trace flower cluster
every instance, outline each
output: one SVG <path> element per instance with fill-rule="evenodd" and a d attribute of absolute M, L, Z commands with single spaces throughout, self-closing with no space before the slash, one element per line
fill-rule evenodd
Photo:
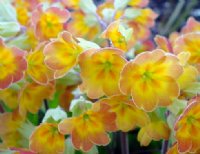
<path fill-rule="evenodd" d="M 148 0 L 107 0 L 103 3 L 96 6 L 92 0 L 15 0 L 11 1 L 1 0 L 0 5 L 0 13 L 4 12 L 0 20 L 0 118 L 2 122 L 0 126 L 0 152 L 26 154 L 74 154 L 76 149 L 85 152 L 98 153 L 97 146 L 105 146 L 114 141 L 113 134 L 120 133 L 127 133 L 134 129 L 138 131 L 137 138 L 141 146 L 148 146 L 151 141 L 168 140 L 172 146 L 167 153 L 200 153 L 200 99 L 199 92 L 200 84 L 199 80 L 200 62 L 200 23 L 191 16 L 180 32 L 173 32 L 168 38 L 157 34 L 152 41 L 151 29 L 154 25 L 158 14 L 148 7 Z"/>

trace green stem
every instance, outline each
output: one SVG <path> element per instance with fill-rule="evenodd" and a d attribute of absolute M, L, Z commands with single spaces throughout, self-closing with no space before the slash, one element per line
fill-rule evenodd
<path fill-rule="evenodd" d="M 129 147 L 128 138 L 128 134 L 124 132 L 120 132 L 120 138 L 121 150 L 121 154 L 129 154 Z"/>

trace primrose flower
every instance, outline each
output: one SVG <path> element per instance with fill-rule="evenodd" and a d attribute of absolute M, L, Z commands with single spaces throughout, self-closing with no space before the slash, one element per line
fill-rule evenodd
<path fill-rule="evenodd" d="M 36 37 L 41 40 L 50 40 L 48 39 L 57 37 L 58 33 L 59 33 L 64 30 L 64 23 L 69 19 L 70 15 L 70 13 L 65 9 L 62 10 L 62 9 L 55 7 L 51 7 L 44 11 L 42 10 L 42 6 L 40 5 L 32 14 L 32 22 L 34 26 L 35 32 Z"/>
<path fill-rule="evenodd" d="M 114 96 L 104 99 L 102 99 L 98 102 L 103 103 L 110 105 L 110 111 L 116 113 L 116 124 L 118 129 L 123 131 L 126 132 L 131 130 L 135 128 L 136 126 L 140 126 L 141 127 L 147 125 L 150 121 L 148 114 L 147 114 L 143 111 L 137 108 L 133 102 L 133 101 L 130 100 L 129 97 L 122 95 L 117 95 L 119 96 Z"/>
<path fill-rule="evenodd" d="M 115 117 L 116 119 L 115 113 L 113 113 L 109 111 L 110 107 L 108 105 L 99 103 L 96 102 L 91 109 L 88 110 L 82 114 L 76 117 L 68 118 L 63 120 L 58 126 L 60 133 L 65 134 L 70 134 L 71 136 L 72 143 L 76 149 L 81 150 L 85 152 L 89 151 L 93 146 L 94 144 L 97 145 L 106 145 L 110 142 L 110 138 L 106 132 L 109 131 L 114 131 L 116 130 Z"/>
<path fill-rule="evenodd" d="M 3 40 L 0 39 L 0 76 L 0 89 L 4 89 L 8 87 L 9 85 L 18 81 L 23 78 L 24 74 L 25 69 L 26 71 L 27 65 L 26 61 L 24 57 L 26 53 L 19 49 L 14 47 L 12 48 L 10 48 L 4 45 Z"/>
<path fill-rule="evenodd" d="M 190 17 L 187 21 L 186 25 L 182 28 L 181 32 L 184 34 L 194 32 L 200 32 L 200 22 L 199 22 L 192 17 Z"/>
<path fill-rule="evenodd" d="M 140 143 L 140 145 L 144 146 L 148 146 L 152 140 L 158 141 L 162 139 L 168 140 L 170 135 L 170 130 L 167 124 L 163 121 L 157 118 L 151 118 L 151 121 L 145 126 L 141 128 L 138 134 L 137 138 Z"/>
<path fill-rule="evenodd" d="M 200 53 L 199 49 L 200 43 L 200 33 L 189 33 L 182 35 L 179 37 L 177 39 L 175 43 L 174 50 L 176 54 L 177 54 L 184 51 L 190 53 L 190 60 L 189 58 L 188 63 L 193 64 L 199 64 L 200 62 L 200 58 L 199 53 Z"/>
<path fill-rule="evenodd" d="M 2 100 L 8 107 L 12 109 L 16 109 L 18 106 L 18 102 L 19 90 L 14 88 L 6 88 L 8 89 L 1 90 L 0 93 L 0 100 Z"/>
<path fill-rule="evenodd" d="M 48 123 L 45 123 L 41 124 L 35 129 L 30 137 L 30 144 L 29 146 L 31 150 L 37 153 L 42 154 L 59 154 L 64 152 L 65 146 L 65 139 L 64 135 L 63 135 L 59 133 L 57 124 Z M 50 146 L 45 146 L 45 145 L 49 145 Z"/>
<path fill-rule="evenodd" d="M 21 90 L 19 96 L 19 111 L 20 115 L 25 116 L 27 112 L 36 113 L 37 113 L 41 106 L 45 98 L 46 99 L 50 99 L 54 93 L 54 83 L 50 83 L 46 85 L 40 85 L 34 82 L 30 83 L 27 83 Z"/>
<path fill-rule="evenodd" d="M 120 80 L 120 88 L 123 93 L 127 95 L 131 94 L 133 100 L 136 106 L 147 111 L 152 111 L 158 106 L 167 106 L 172 103 L 172 99 L 178 97 L 180 89 L 177 83 L 177 78 L 181 75 L 182 71 L 182 67 L 179 63 L 178 59 L 173 55 L 164 53 L 164 50 L 157 49 L 150 52 L 144 52 L 136 56 L 134 60 L 126 64 L 121 73 Z"/>
<path fill-rule="evenodd" d="M 29 52 L 27 56 L 27 61 L 28 65 L 27 69 L 27 73 L 33 80 L 39 84 L 48 84 L 49 81 L 53 79 L 53 71 L 48 68 L 44 63 L 44 61 L 45 57 L 43 53 L 43 49 L 45 45 L 45 43 L 39 44 L 33 52 Z"/>
<path fill-rule="evenodd" d="M 60 33 L 59 32 L 58 38 L 48 43 L 44 49 L 44 53 L 45 57 L 44 61 L 47 66 L 51 69 L 55 71 L 54 74 L 54 78 L 58 78 L 62 77 L 76 64 L 78 55 L 84 50 L 78 45 L 78 44 L 76 41 L 69 32 L 65 31 Z"/>
<path fill-rule="evenodd" d="M 181 115 L 180 115 L 175 124 L 174 131 L 175 129 L 175 136 L 177 140 L 178 151 L 181 153 L 184 152 L 191 152 L 193 153 L 200 149 L 200 136 L 199 132 L 200 120 L 199 109 L 200 111 L 200 100 L 198 97 L 195 99 L 191 100 L 190 104 L 188 105 Z"/>
<path fill-rule="evenodd" d="M 125 51 L 127 51 L 127 42 L 125 36 L 123 36 L 123 32 L 122 34 L 119 29 L 120 29 L 120 21 L 118 20 L 119 21 L 115 21 L 111 23 L 103 33 L 102 36 L 104 38 L 106 38 L 110 40 L 114 46 L 115 47 Z"/>
<path fill-rule="evenodd" d="M 91 49 L 86 51 L 81 54 L 80 55 L 78 60 L 79 62 L 81 72 L 80 73 L 82 79 L 82 83 L 80 87 L 81 90 L 87 93 L 88 97 L 93 98 L 98 98 L 105 95 L 108 96 L 119 94 L 120 94 L 120 91 L 118 85 L 120 73 L 122 69 L 126 62 L 126 60 L 122 57 L 123 53 L 122 51 L 115 48 L 103 48 L 101 49 Z"/>
<path fill-rule="evenodd" d="M 91 16 L 81 11 L 75 11 L 71 13 L 72 19 L 67 25 L 67 30 L 73 34 L 74 36 L 79 37 L 83 37 L 91 40 L 92 38 L 93 40 L 100 31 L 100 27 L 98 22 L 95 16 Z"/>

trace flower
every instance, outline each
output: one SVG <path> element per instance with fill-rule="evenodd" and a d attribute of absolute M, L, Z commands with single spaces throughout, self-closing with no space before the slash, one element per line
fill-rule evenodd
<path fill-rule="evenodd" d="M 42 123 L 44 124 L 40 124 L 33 132 L 29 139 L 30 140 L 30 144 L 29 146 L 31 150 L 37 153 L 42 154 L 59 154 L 64 152 L 65 146 L 65 139 L 64 135 L 60 134 L 58 131 L 58 129 L 57 124 L 49 123 Z"/>
<path fill-rule="evenodd" d="M 70 134 L 71 136 L 72 143 L 76 149 L 81 150 L 85 152 L 89 151 L 93 146 L 94 144 L 97 145 L 106 145 L 110 142 L 110 138 L 106 132 L 109 131 L 114 131 L 116 130 L 115 117 L 116 119 L 115 113 L 110 112 L 109 110 L 109 106 L 105 104 L 102 104 L 97 102 L 93 104 L 93 107 L 80 115 L 79 116 L 65 119 L 59 123 L 58 127 L 61 134 Z"/>
<path fill-rule="evenodd" d="M 44 53 L 45 57 L 44 61 L 47 66 L 51 69 L 55 71 L 54 74 L 54 78 L 58 78 L 62 77 L 76 64 L 78 55 L 84 50 L 78 45 L 78 44 L 75 39 L 73 39 L 72 35 L 68 32 L 66 31 L 62 31 L 64 32 L 59 33 L 58 38 L 54 40 L 53 40 L 49 43 L 48 43 L 44 49 Z"/>
<path fill-rule="evenodd" d="M 200 41 L 200 34 L 196 32 L 197 33 L 189 33 L 182 35 L 179 37 L 177 39 L 175 43 L 174 50 L 176 54 L 177 54 L 184 51 L 190 53 L 190 59 L 188 61 L 189 64 L 199 64 L 200 62 L 200 55 L 199 57 L 200 53 L 199 49 Z"/>
<path fill-rule="evenodd" d="M 48 68 L 44 63 L 44 59 L 45 59 L 43 52 L 43 49 L 45 45 L 45 43 L 40 43 L 33 52 L 29 52 L 27 56 L 27 61 L 28 65 L 27 69 L 27 73 L 33 80 L 39 84 L 43 84 L 44 85 L 49 83 L 49 81 L 53 79 L 53 71 Z"/>
<path fill-rule="evenodd" d="M 50 83 L 46 85 L 40 85 L 34 82 L 30 83 L 28 83 L 24 85 L 24 86 L 21 90 L 19 96 L 19 111 L 20 115 L 25 116 L 27 112 L 36 113 L 37 113 L 41 106 L 44 100 L 44 99 L 48 99 L 51 98 L 54 93 L 54 83 Z"/>
<path fill-rule="evenodd" d="M 64 23 L 69 19 L 70 15 L 70 13 L 65 9 L 62 10 L 62 9 L 55 7 L 51 7 L 44 11 L 43 12 L 42 7 L 40 4 L 32 14 L 32 22 L 34 26 L 35 30 L 35 34 L 38 39 L 43 40 L 47 40 L 51 38 L 55 38 L 58 34 L 60 32 L 64 30 Z"/>
<path fill-rule="evenodd" d="M 120 73 L 122 69 L 126 62 L 126 60 L 122 57 L 123 53 L 121 50 L 114 48 L 104 48 L 100 49 L 91 49 L 86 51 L 81 54 L 80 55 L 78 60 L 80 67 L 80 74 L 82 79 L 82 83 L 80 87 L 81 90 L 87 93 L 88 97 L 93 98 L 98 98 L 105 95 L 108 96 L 119 94 L 120 94 L 120 91 L 118 85 Z M 90 68 L 89 70 L 87 69 Z"/>
<path fill-rule="evenodd" d="M 178 97 L 180 89 L 177 83 L 177 78 L 181 75 L 182 71 L 182 67 L 179 63 L 178 59 L 173 55 L 164 53 L 164 50 L 157 49 L 150 52 L 144 52 L 136 56 L 134 60 L 127 63 L 123 69 L 121 73 L 120 80 L 120 88 L 123 94 L 127 95 L 131 94 L 133 100 L 136 106 L 147 111 L 152 111 L 158 106 L 167 106 L 172 103 L 172 99 Z"/>
<path fill-rule="evenodd" d="M 14 48 L 10 48 L 6 46 L 5 46 L 2 39 L 0 39 L 0 76 L 0 89 L 4 89 L 6 88 L 13 83 L 14 83 L 22 79 L 24 75 L 24 71 L 26 70 L 27 66 L 27 64 L 25 58 L 24 59 L 25 52 L 17 48 L 13 47 Z"/>
<path fill-rule="evenodd" d="M 116 95 L 118 96 L 113 96 L 108 98 L 102 99 L 98 102 L 108 104 L 110 107 L 110 111 L 116 113 L 116 124 L 118 129 L 123 131 L 125 132 L 129 131 L 133 129 L 137 126 L 141 126 L 140 127 L 147 125 L 150 121 L 149 117 L 148 116 L 145 112 L 141 110 L 136 107 L 132 100 L 129 99 L 129 97 L 122 95 Z"/>
<path fill-rule="evenodd" d="M 193 153 L 200 149 L 200 136 L 199 132 L 200 124 L 200 116 L 199 112 L 200 106 L 200 100 L 198 97 L 190 101 L 190 103 L 185 109 L 179 117 L 175 123 L 174 129 L 175 131 L 175 137 L 177 141 L 178 151 L 181 152 L 191 152 Z"/>

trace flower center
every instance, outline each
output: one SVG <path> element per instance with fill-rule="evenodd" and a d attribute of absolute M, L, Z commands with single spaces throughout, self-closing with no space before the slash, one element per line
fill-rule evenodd
<path fill-rule="evenodd" d="M 88 120 L 89 119 L 89 115 L 88 114 L 84 114 L 83 117 L 84 120 Z"/>
<path fill-rule="evenodd" d="M 112 63 L 108 61 L 107 60 L 104 64 L 104 68 L 107 70 L 110 70 L 112 66 Z"/>
<path fill-rule="evenodd" d="M 187 121 L 190 125 L 191 124 L 197 120 L 193 117 L 195 116 L 190 115 L 192 116 L 188 116 Z"/>
<path fill-rule="evenodd" d="M 152 78 L 152 73 L 148 71 L 146 71 L 142 74 L 142 78 L 145 80 L 151 80 Z"/>

